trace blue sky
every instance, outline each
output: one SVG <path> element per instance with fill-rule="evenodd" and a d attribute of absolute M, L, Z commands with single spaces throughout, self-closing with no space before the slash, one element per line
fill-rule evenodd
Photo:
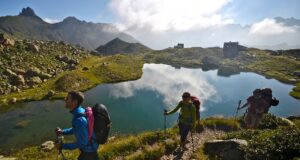
<path fill-rule="evenodd" d="M 46 21 L 51 23 L 60 21 L 69 16 L 74 16 L 81 20 L 103 23 L 112 23 L 120 30 L 128 33 L 144 44 L 155 49 L 160 49 L 171 46 L 179 42 L 184 43 L 186 47 L 193 46 L 200 46 L 204 47 L 215 46 L 222 46 L 224 41 L 235 41 L 252 46 L 258 46 L 269 45 L 273 46 L 284 43 L 289 45 L 300 46 L 300 25 L 296 26 L 288 26 L 281 22 L 278 22 L 273 18 L 279 16 L 285 18 L 295 17 L 294 18 L 300 19 L 300 0 L 0 0 L 0 16 L 11 15 L 16 15 L 25 7 L 29 7 L 33 8 L 37 15 Z"/>
<path fill-rule="evenodd" d="M 37 15 L 43 18 L 48 18 L 56 20 L 61 20 L 68 16 L 74 16 L 81 20 L 97 22 L 114 22 L 115 18 L 106 5 L 109 0 L 0 0 L 0 16 L 9 15 L 15 15 L 19 13 L 23 7 L 29 7 L 33 8 Z"/>
<path fill-rule="evenodd" d="M 116 17 L 115 13 L 112 9 L 108 7 L 109 0 L 0 0 L 0 16 L 9 15 L 15 15 L 19 13 L 21 9 L 28 6 L 34 9 L 39 16 L 43 18 L 47 18 L 57 20 L 61 20 L 68 16 L 74 16 L 82 20 L 97 22 L 114 22 L 118 21 L 118 17 Z M 232 12 L 228 16 L 234 19 L 236 23 L 245 24 L 250 24 L 257 21 L 261 20 L 267 17 L 272 18 L 277 16 L 281 16 L 286 18 L 290 17 L 294 17 L 300 19 L 300 1 L 298 0 L 233 0 L 227 4 L 220 12 L 226 14 L 228 12 Z"/>

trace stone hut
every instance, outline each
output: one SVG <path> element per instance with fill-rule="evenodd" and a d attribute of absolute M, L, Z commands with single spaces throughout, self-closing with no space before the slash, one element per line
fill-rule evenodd
<path fill-rule="evenodd" d="M 182 43 L 178 43 L 178 44 L 173 47 L 175 48 L 184 48 L 184 44 Z"/>
<path fill-rule="evenodd" d="M 224 42 L 223 49 L 223 51 L 224 57 L 229 58 L 233 58 L 237 56 L 238 56 L 239 52 L 239 51 L 243 51 L 247 49 L 246 47 L 239 45 L 239 43 L 237 42 Z"/>

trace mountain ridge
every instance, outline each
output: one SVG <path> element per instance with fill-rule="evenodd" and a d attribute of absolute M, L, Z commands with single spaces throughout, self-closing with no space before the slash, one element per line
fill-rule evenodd
<path fill-rule="evenodd" d="M 116 38 L 103 45 L 100 46 L 95 50 L 102 54 L 111 55 L 111 54 L 126 53 L 134 53 L 147 52 L 152 50 L 148 47 L 143 45 L 144 44 L 138 43 L 129 43 L 122 40 L 118 38 Z"/>
<path fill-rule="evenodd" d="M 0 33 L 6 33 L 15 36 L 19 38 L 28 39 L 42 40 L 55 41 L 64 41 L 76 45 L 80 45 L 90 50 L 94 50 L 100 45 L 102 45 L 113 39 L 117 37 L 125 41 L 130 42 L 138 42 L 135 38 L 128 34 L 123 32 L 119 31 L 114 25 L 106 23 L 95 23 L 83 21 L 71 16 L 67 17 L 61 22 L 56 23 L 52 24 L 46 22 L 35 14 L 34 10 L 29 7 L 23 8 L 19 15 L 13 16 L 6 16 L 0 17 Z"/>

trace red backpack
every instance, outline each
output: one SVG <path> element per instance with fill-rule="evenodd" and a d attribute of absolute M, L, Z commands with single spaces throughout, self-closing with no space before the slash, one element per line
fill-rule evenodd
<path fill-rule="evenodd" d="M 191 96 L 191 99 L 193 103 L 196 108 L 196 120 L 200 120 L 200 107 L 201 103 L 199 99 L 200 98 L 194 97 L 196 96 Z"/>

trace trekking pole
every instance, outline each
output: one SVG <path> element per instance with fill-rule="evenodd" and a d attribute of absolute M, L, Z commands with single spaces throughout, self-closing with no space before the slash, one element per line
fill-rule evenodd
<path fill-rule="evenodd" d="M 237 110 L 236 108 L 235 119 L 236 120 L 237 115 L 240 108 L 241 102 L 241 100 L 239 100 Z"/>
<path fill-rule="evenodd" d="M 166 139 L 166 115 L 165 114 L 167 111 L 168 110 L 164 109 L 164 135 Z"/>
<path fill-rule="evenodd" d="M 62 160 L 66 160 L 66 159 L 63 153 L 61 147 L 58 151 L 58 155 L 57 158 L 58 160 L 61 155 L 62 159 L 61 157 Z M 57 135 L 57 143 L 62 144 L 63 144 L 63 140 L 64 138 L 62 134 L 58 134 L 60 135 Z"/>
<path fill-rule="evenodd" d="M 194 147 L 193 134 L 193 130 L 192 128 L 191 133 L 192 145 L 192 149 L 194 153 Z"/>

